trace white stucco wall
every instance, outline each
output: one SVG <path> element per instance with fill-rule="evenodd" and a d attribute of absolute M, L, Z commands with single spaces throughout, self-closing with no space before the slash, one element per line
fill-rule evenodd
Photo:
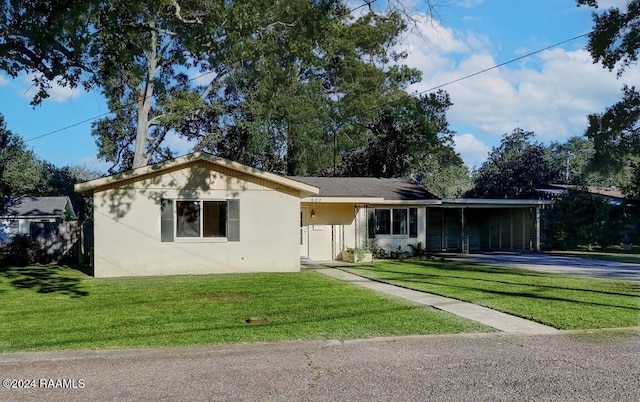
<path fill-rule="evenodd" d="M 377 247 L 381 248 L 387 251 L 397 251 L 399 246 L 403 252 L 410 252 L 409 244 L 417 244 L 418 242 L 422 242 L 423 246 L 426 247 L 426 210 L 424 205 L 386 205 L 382 204 L 380 205 L 369 205 L 368 209 L 385 208 L 383 209 L 394 208 L 417 208 L 417 237 L 413 238 L 408 235 L 376 235 L 374 240 Z M 362 208 L 359 213 L 360 214 L 359 219 L 364 222 L 367 220 L 367 208 Z M 363 232 L 366 239 L 369 233 Z M 369 239 L 370 244 L 373 239 Z"/>
<path fill-rule="evenodd" d="M 340 254 L 344 249 L 357 247 L 365 249 L 372 241 L 368 239 L 367 224 L 367 211 L 376 208 L 417 208 L 418 229 L 417 238 L 411 238 L 408 234 L 400 236 L 394 235 L 377 235 L 375 241 L 377 246 L 388 251 L 396 251 L 399 245 L 403 251 L 410 251 L 407 245 L 422 242 L 426 248 L 426 211 L 424 205 L 411 205 L 385 204 L 364 206 L 351 203 L 303 203 L 308 215 L 307 221 L 308 223 L 309 259 L 322 261 L 341 258 Z M 312 209 L 315 213 L 315 218 L 311 218 Z"/>
<path fill-rule="evenodd" d="M 293 190 L 279 186 L 271 182 L 201 161 L 195 164 L 158 175 L 153 175 L 121 183 L 114 187 L 96 189 L 94 196 L 94 273 L 96 277 L 256 272 L 285 272 L 298 271 L 300 266 L 299 227 L 300 200 Z M 240 211 L 240 242 L 229 242 L 224 239 L 176 239 L 172 242 L 161 242 L 161 201 L 163 199 L 238 199 Z"/>
<path fill-rule="evenodd" d="M 309 251 L 309 258 L 313 260 L 323 261 L 335 259 L 344 248 L 353 248 L 355 245 L 355 229 L 354 221 L 355 213 L 353 204 L 325 203 L 303 203 L 307 214 Z M 315 217 L 311 217 L 312 209 L 315 213 Z"/>

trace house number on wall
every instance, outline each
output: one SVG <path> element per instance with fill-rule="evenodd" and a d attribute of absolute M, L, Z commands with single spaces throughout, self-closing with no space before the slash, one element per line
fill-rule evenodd
<path fill-rule="evenodd" d="M 320 203 L 322 199 L 320 198 L 312 198 L 310 199 L 311 203 Z"/>

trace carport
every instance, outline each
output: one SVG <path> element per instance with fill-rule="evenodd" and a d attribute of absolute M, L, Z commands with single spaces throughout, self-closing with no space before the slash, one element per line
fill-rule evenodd
<path fill-rule="evenodd" d="M 434 206 L 427 206 L 427 236 L 426 247 L 430 251 L 465 253 L 483 251 L 540 251 L 540 221 L 541 209 L 551 205 L 551 201 L 545 200 L 485 199 L 475 199 L 462 198 L 458 199 L 442 199 L 442 204 Z"/>

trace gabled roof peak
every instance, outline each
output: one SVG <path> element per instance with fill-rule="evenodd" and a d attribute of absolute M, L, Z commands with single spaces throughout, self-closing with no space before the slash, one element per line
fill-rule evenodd
<path fill-rule="evenodd" d="M 261 178 L 300 191 L 303 196 L 317 194 L 318 189 L 312 186 L 289 179 L 285 177 L 270 173 L 201 151 L 192 153 L 170 160 L 138 168 L 74 185 L 74 191 L 82 193 L 89 194 L 98 188 L 147 175 L 151 175 L 160 173 L 169 169 L 187 165 L 199 161 L 203 161 L 239 172 Z"/>

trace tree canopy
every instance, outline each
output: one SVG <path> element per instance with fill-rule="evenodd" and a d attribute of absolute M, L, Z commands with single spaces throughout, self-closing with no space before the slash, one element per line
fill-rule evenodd
<path fill-rule="evenodd" d="M 23 140 L 17 135 L 7 129 L 4 116 L 0 114 L 0 197 L 18 196 L 31 195 L 39 190 L 39 185 L 43 170 L 43 166 L 32 151 L 28 150 Z"/>
<path fill-rule="evenodd" d="M 635 87 L 624 84 L 622 90 L 622 99 L 602 112 L 590 115 L 586 136 L 592 140 L 595 148 L 594 165 L 602 171 L 614 172 L 626 169 L 631 172 L 640 173 L 640 93 Z M 588 49 L 595 63 L 600 61 L 606 69 L 617 70 L 618 77 L 622 77 L 624 72 L 632 66 L 637 65 L 640 51 L 640 0 L 629 0 L 624 8 L 613 7 L 605 11 L 593 14 L 594 27 L 589 36 Z M 578 5 L 598 7 L 598 0 L 577 0 Z M 636 176 L 635 181 L 640 180 Z"/>
<path fill-rule="evenodd" d="M 169 135 L 193 141 L 194 148 L 206 150 L 262 169 L 291 174 L 313 174 L 335 168 L 342 155 L 365 145 L 374 132 L 370 128 L 384 120 L 388 104 L 413 102 L 405 91 L 407 85 L 420 79 L 419 71 L 403 66 L 402 61 L 406 55 L 393 50 L 399 36 L 406 28 L 406 16 L 393 7 L 384 12 L 376 11 L 369 2 L 355 14 L 340 0 L 303 1 L 245 0 L 241 1 L 159 0 L 140 2 L 129 0 L 5 1 L 2 5 L 0 25 L 6 34 L 0 41 L 0 68 L 15 76 L 22 72 L 33 73 L 35 83 L 40 90 L 33 100 L 35 105 L 47 97 L 48 87 L 53 80 L 68 86 L 81 85 L 100 88 L 108 101 L 111 115 L 95 122 L 93 128 L 101 158 L 114 164 L 113 170 L 120 170 L 171 157 L 171 149 L 163 144 Z"/>
<path fill-rule="evenodd" d="M 79 166 L 69 166 L 59 167 L 37 158 L 33 151 L 29 150 L 20 136 L 7 129 L 4 116 L 0 113 L 0 197 L 47 196 L 69 196 L 77 212 L 81 219 L 90 217 L 90 211 L 87 206 L 89 200 L 74 190 L 74 184 L 96 178 L 101 174 L 85 167 Z"/>
<path fill-rule="evenodd" d="M 474 177 L 475 186 L 468 194 L 469 196 L 485 198 L 515 198 L 531 192 L 538 186 L 549 184 L 555 177 L 546 154 L 546 148 L 538 142 L 531 142 L 536 134 L 517 128 L 510 134 L 504 134 L 500 146 L 493 148 L 486 162 L 481 165 Z"/>

